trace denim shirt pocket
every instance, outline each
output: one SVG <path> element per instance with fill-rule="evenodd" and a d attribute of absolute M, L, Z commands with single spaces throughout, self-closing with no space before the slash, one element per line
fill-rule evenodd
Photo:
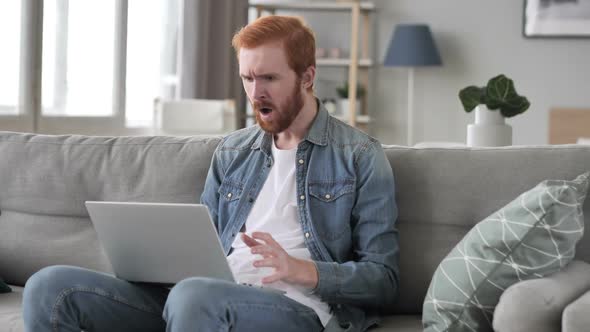
<path fill-rule="evenodd" d="M 345 180 L 327 181 L 309 181 L 309 194 L 319 200 L 325 202 L 332 202 L 336 200 L 343 195 L 354 192 L 354 179 L 343 179 Z"/>
<path fill-rule="evenodd" d="M 307 183 L 310 197 L 310 209 L 312 220 L 317 219 L 314 225 L 321 238 L 328 241 L 333 241 L 350 232 L 350 217 L 355 197 L 355 178 L 345 178 L 336 180 L 323 180 L 315 181 L 311 180 Z"/>
<path fill-rule="evenodd" d="M 224 179 L 221 184 L 218 190 L 220 197 L 220 201 L 232 202 L 237 200 L 241 197 L 244 186 L 241 182 L 230 179 Z"/>

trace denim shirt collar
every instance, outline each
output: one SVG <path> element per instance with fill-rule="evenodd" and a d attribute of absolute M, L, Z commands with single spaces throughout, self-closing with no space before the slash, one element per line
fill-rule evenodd
<path fill-rule="evenodd" d="M 316 98 L 316 100 L 318 107 L 318 111 L 309 130 L 304 140 L 319 146 L 326 146 L 328 141 L 328 129 L 329 114 L 320 100 Z M 272 135 L 263 131 L 260 127 L 259 129 L 260 133 L 251 148 L 252 150 L 261 149 L 265 154 L 270 155 L 271 153 Z"/>

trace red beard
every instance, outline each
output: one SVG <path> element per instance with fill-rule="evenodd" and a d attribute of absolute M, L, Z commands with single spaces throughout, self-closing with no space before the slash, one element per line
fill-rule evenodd
<path fill-rule="evenodd" d="M 280 107 L 276 107 L 273 103 L 257 102 L 252 103 L 256 118 L 256 121 L 263 130 L 271 134 L 277 134 L 287 129 L 293 122 L 301 110 L 304 103 L 300 88 L 300 79 L 298 79 L 291 95 Z M 261 109 L 268 108 L 272 109 L 273 117 L 270 121 L 263 120 L 261 116 Z"/>

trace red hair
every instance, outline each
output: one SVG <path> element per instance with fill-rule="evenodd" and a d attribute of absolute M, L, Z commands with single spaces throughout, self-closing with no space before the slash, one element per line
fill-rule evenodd
<path fill-rule="evenodd" d="M 274 42 L 282 42 L 286 55 L 289 67 L 300 77 L 309 66 L 316 67 L 315 58 L 315 39 L 313 31 L 306 25 L 301 18 L 290 16 L 282 16 L 272 15 L 259 18 L 251 23 L 240 29 L 234 36 L 232 40 L 232 45 L 238 56 L 240 48 L 254 48 L 267 43 Z"/>

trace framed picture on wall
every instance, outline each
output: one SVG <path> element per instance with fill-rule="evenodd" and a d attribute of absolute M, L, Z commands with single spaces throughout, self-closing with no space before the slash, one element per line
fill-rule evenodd
<path fill-rule="evenodd" d="M 576 38 L 586 38 L 590 37 L 590 0 L 524 0 L 523 35 L 528 38 L 547 37 Z"/>

